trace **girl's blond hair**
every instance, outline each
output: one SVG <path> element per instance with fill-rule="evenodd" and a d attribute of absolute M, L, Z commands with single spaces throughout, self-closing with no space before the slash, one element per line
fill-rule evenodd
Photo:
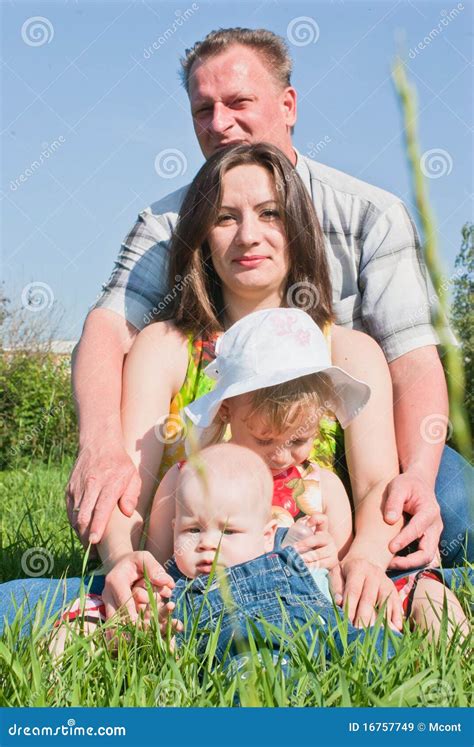
<path fill-rule="evenodd" d="M 319 435 L 319 422 L 321 418 L 329 408 L 329 385 L 324 374 L 315 373 L 279 384 L 257 390 L 251 393 L 251 409 L 248 419 L 256 415 L 262 418 L 268 427 L 268 430 L 279 434 L 291 428 L 306 428 L 309 423 L 314 423 L 315 435 Z"/>

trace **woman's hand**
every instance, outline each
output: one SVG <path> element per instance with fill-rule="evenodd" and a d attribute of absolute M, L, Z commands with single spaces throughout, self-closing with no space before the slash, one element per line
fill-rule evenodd
<path fill-rule="evenodd" d="M 124 612 L 132 622 L 136 622 L 139 617 L 133 595 L 133 588 L 136 583 L 145 579 L 145 573 L 152 585 L 156 586 L 162 599 L 168 599 L 171 595 L 174 584 L 172 577 L 168 575 L 151 553 L 147 551 L 135 551 L 123 557 L 112 569 L 107 575 L 102 597 L 105 606 L 106 618 L 112 617 L 119 610 Z"/>
<path fill-rule="evenodd" d="M 387 576 L 384 569 L 362 558 L 352 558 L 348 556 L 330 573 L 330 586 L 336 602 L 346 609 L 351 623 L 357 627 L 374 625 L 378 611 L 386 601 L 385 615 L 388 625 L 397 630 L 401 630 L 403 622 L 403 609 L 398 593 L 394 584 Z"/>
<path fill-rule="evenodd" d="M 301 522 L 312 529 L 313 534 L 304 539 L 297 542 L 294 546 L 297 551 L 303 558 L 307 565 L 313 566 L 330 570 L 336 566 L 339 562 L 336 544 L 332 536 L 328 530 L 328 518 L 324 513 L 318 512 L 308 517 L 304 517 L 298 520 L 296 524 Z"/>

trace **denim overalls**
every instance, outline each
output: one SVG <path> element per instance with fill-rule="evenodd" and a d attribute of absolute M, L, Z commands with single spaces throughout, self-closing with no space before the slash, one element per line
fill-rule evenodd
<path fill-rule="evenodd" d="M 277 654 L 283 639 L 272 633 L 270 643 L 267 623 L 285 631 L 285 640 L 296 633 L 301 626 L 305 626 L 304 636 L 308 643 L 314 645 L 314 657 L 318 654 L 326 636 L 316 635 L 331 630 L 338 652 L 343 653 L 346 645 L 358 640 L 362 643 L 366 631 L 354 627 L 343 620 L 325 594 L 318 588 L 301 556 L 290 546 L 281 549 L 281 541 L 287 530 L 278 530 L 274 550 L 255 559 L 223 570 L 224 582 L 215 576 L 201 575 L 194 579 L 188 579 L 181 574 L 174 560 L 166 569 L 176 582 L 171 599 L 177 605 L 172 615 L 184 623 L 184 631 L 177 635 L 177 644 L 187 639 L 196 624 L 198 632 L 198 653 L 204 654 L 208 637 L 218 628 L 218 639 L 215 655 L 220 662 L 228 655 L 239 660 L 249 648 L 247 628 L 249 624 L 254 638 L 260 633 L 266 642 L 265 646 L 272 645 Z M 391 657 L 396 653 L 389 637 L 382 627 L 374 638 L 374 647 L 379 656 Z M 330 659 L 330 652 L 326 649 L 326 656 Z"/>

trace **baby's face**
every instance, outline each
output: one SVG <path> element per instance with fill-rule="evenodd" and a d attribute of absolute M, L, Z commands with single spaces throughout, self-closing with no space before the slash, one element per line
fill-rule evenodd
<path fill-rule="evenodd" d="M 251 560 L 273 549 L 274 531 L 274 522 L 265 520 L 263 510 L 256 511 L 243 496 L 240 501 L 226 495 L 224 486 L 222 492 L 217 495 L 208 496 L 196 494 L 192 496 L 182 495 L 177 499 L 176 517 L 174 525 L 174 550 L 176 562 L 181 572 L 190 578 L 209 573 L 219 548 L 217 565 L 227 567 Z"/>
<path fill-rule="evenodd" d="M 318 425 L 317 408 L 309 408 L 296 424 L 280 433 L 273 432 L 263 418 L 257 414 L 252 414 L 251 400 L 249 395 L 240 395 L 227 400 L 232 437 L 232 443 L 249 448 L 260 456 L 274 475 L 293 465 L 302 464 L 310 455 Z"/>

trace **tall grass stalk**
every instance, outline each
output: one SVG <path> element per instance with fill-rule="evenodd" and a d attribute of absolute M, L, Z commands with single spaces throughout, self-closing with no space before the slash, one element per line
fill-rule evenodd
<path fill-rule="evenodd" d="M 446 321 L 449 317 L 449 307 L 447 295 L 447 287 L 438 251 L 438 237 L 435 219 L 429 202 L 427 185 L 420 164 L 421 157 L 417 129 L 417 109 L 416 90 L 407 77 L 405 65 L 402 59 L 398 56 L 392 70 L 392 75 L 401 106 L 404 124 L 406 143 L 414 196 L 421 223 L 425 261 L 435 289 L 440 300 L 440 307 L 433 308 L 433 324 L 442 343 L 445 353 L 444 363 L 446 372 L 450 407 L 450 418 L 453 428 L 453 439 L 459 450 L 469 460 L 471 456 L 471 444 L 470 429 L 463 405 L 465 382 L 464 370 L 461 351 L 451 343 L 447 333 Z"/>

